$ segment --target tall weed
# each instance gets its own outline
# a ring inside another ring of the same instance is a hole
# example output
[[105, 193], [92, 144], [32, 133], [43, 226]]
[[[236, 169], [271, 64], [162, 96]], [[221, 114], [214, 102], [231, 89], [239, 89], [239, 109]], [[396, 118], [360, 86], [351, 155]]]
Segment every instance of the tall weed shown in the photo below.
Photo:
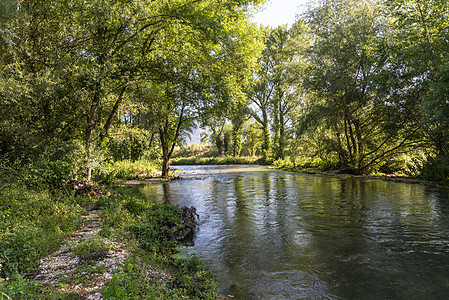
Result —
[[57, 247], [62, 237], [76, 228], [79, 223], [79, 217], [83, 210], [72, 197], [64, 198], [59, 198], [46, 191], [42, 191], [32, 190], [22, 186], [14, 185], [6, 188], [0, 191], [0, 262], [3, 266], [2, 271], [4, 275], [11, 275], [16, 272], [23, 273], [30, 273], [37, 265], [39, 258], [48, 253]]
[[124, 160], [110, 163], [105, 163], [102, 168], [95, 176], [95, 180], [104, 182], [108, 183], [112, 182], [116, 180], [123, 180], [132, 179], [138, 177], [149, 177], [153, 176], [157, 174], [160, 167], [156, 163], [147, 161], [136, 161]]

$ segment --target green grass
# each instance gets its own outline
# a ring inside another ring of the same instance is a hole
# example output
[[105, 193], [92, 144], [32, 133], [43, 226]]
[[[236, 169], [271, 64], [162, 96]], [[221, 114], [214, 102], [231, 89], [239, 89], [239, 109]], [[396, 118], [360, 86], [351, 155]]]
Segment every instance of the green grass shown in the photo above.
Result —
[[7, 297], [14, 299], [67, 299], [64, 294], [60, 294], [47, 291], [43, 285], [37, 281], [26, 278], [35, 271], [39, 264], [39, 259], [49, 254], [58, 248], [65, 237], [75, 230], [79, 226], [81, 215], [85, 212], [80, 204], [88, 202], [83, 198], [71, 196], [64, 193], [57, 193], [54, 189], [50, 191], [39, 188], [31, 189], [22, 185], [15, 184], [3, 187], [0, 192], [0, 299], [8, 299]]
[[[112, 226], [115, 232], [119, 231], [127, 239], [135, 239], [138, 247], [134, 248], [131, 255], [120, 270], [102, 291], [103, 296], [108, 299], [183, 299], [187, 298], [194, 299], [214, 299], [217, 292], [217, 283], [211, 273], [197, 257], [190, 257], [186, 260], [177, 259], [171, 255], [177, 253], [183, 244], [174, 237], [173, 233], [182, 226], [182, 221], [179, 213], [179, 207], [169, 204], [158, 204], [150, 202], [134, 188], [115, 188], [109, 196], [102, 199], [98, 202], [99, 208], [104, 209], [102, 216], [103, 220], [102, 225], [104, 229]], [[170, 269], [173, 274], [169, 279], [161, 281], [157, 278], [148, 278], [148, 270], [155, 266], [160, 270]]]
[[[217, 293], [217, 284], [211, 273], [198, 258], [178, 259], [173, 254], [178, 252], [183, 243], [177, 240], [173, 233], [183, 226], [178, 207], [169, 204], [161, 205], [147, 200], [137, 189], [114, 187], [102, 191], [102, 196], [93, 203], [100, 210], [101, 226], [100, 236], [83, 240], [72, 249], [73, 255], [83, 255], [108, 248], [102, 238], [124, 241], [130, 256], [114, 274], [112, 279], [102, 291], [105, 299], [214, 299]], [[34, 190], [23, 186], [11, 185], [0, 190], [0, 298], [25, 299], [76, 299], [80, 296], [75, 293], [65, 293], [60, 290], [65, 286], [77, 283], [87, 284], [95, 277], [91, 274], [106, 271], [86, 263], [78, 267], [83, 276], [75, 274], [60, 278], [59, 285], [48, 287], [42, 285], [39, 281], [27, 279], [39, 266], [39, 259], [58, 249], [65, 236], [70, 234], [79, 226], [82, 215], [86, 213], [82, 206], [93, 201], [78, 197], [41, 190]], [[167, 277], [148, 277], [148, 271], [155, 268], [159, 270], [154, 274], [171, 274]]]
[[109, 248], [101, 238], [95, 236], [84, 240], [81, 240], [78, 245], [77, 244], [74, 250], [72, 251], [74, 255], [82, 256], [83, 255], [95, 252], [101, 250], [110, 250]]
[[124, 160], [105, 164], [100, 168], [95, 176], [95, 180], [100, 182], [109, 183], [113, 182], [117, 180], [123, 180], [132, 179], [140, 177], [151, 177], [155, 176], [161, 168], [159, 164], [152, 161], [143, 161], [145, 160], [137, 161]]
[[166, 261], [165, 268], [160, 268], [160, 273], [152, 271], [150, 274], [149, 270], [154, 270], [154, 265], [160, 264], [158, 255], [153, 252], [150, 256], [145, 250], [139, 250], [142, 252], [137, 251], [125, 262], [123, 267], [119, 272], [115, 274], [108, 286], [103, 289], [102, 294], [106, 299], [215, 299], [217, 295], [216, 291], [217, 284], [212, 274], [196, 256], [192, 256], [188, 260], [178, 261]]
[[38, 260], [58, 247], [63, 237], [72, 232], [79, 224], [81, 215], [84, 211], [78, 203], [76, 198], [71, 196], [55, 195], [46, 191], [33, 190], [22, 186], [15, 185], [4, 188], [0, 192], [0, 264], [2, 264], [0, 276], [9, 277], [16, 273], [27, 274], [33, 271], [38, 265]]
[[172, 165], [228, 165], [249, 164], [268, 164], [271, 162], [265, 162], [262, 158], [258, 157], [253, 157], [247, 156], [249, 157], [198, 157], [180, 158], [176, 158], [171, 161]]

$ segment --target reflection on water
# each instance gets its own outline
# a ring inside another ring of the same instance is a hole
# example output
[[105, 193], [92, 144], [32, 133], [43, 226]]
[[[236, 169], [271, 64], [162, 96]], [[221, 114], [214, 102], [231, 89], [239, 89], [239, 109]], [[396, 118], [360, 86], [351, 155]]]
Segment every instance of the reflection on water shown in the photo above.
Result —
[[164, 202], [196, 207], [200, 217], [200, 224], [191, 251], [204, 259], [218, 277], [223, 291], [236, 294], [240, 298], [269, 299], [352, 299], [356, 298], [373, 299], [445, 298], [449, 293], [449, 201], [447, 192], [430, 187], [401, 183], [356, 179], [346, 179], [299, 174], [272, 170], [262, 167], [195, 167], [182, 167], [187, 173], [182, 175], [184, 179], [161, 185], [148, 185], [141, 189], [151, 201]]

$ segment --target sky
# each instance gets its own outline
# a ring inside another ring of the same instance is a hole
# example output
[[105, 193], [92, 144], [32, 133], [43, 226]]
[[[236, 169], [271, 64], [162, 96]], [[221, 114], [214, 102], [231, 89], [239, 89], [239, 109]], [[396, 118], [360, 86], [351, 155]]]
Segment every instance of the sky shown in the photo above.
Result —
[[264, 25], [269, 25], [272, 27], [276, 27], [280, 25], [288, 24], [290, 27], [296, 19], [296, 15], [301, 11], [301, 6], [306, 4], [309, 1], [305, 0], [267, 0], [267, 3], [263, 6], [266, 8], [256, 14], [253, 19], [256, 23]]

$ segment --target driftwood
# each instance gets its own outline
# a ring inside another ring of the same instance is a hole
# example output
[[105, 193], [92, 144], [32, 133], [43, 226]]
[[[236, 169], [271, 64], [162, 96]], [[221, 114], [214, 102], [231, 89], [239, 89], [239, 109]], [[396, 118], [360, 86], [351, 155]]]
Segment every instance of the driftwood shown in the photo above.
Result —
[[91, 185], [86, 181], [88, 180], [83, 180], [69, 179], [71, 180], [63, 181], [63, 182], [67, 184], [72, 190], [75, 190], [75, 195], [80, 196], [86, 196], [91, 198], [93, 197], [97, 197], [99, 194], [99, 189]]
[[190, 207], [181, 207], [182, 211], [177, 211], [181, 218], [181, 223], [179, 224], [171, 223], [171, 222], [159, 224], [159, 228], [165, 228], [159, 232], [157, 238], [159, 240], [171, 240], [186, 241], [193, 237], [194, 232], [196, 224], [196, 219], [198, 215], [194, 206]]
[[189, 208], [184, 206], [181, 212], [176, 212], [181, 215], [182, 223], [182, 227], [181, 227], [172, 235], [175, 239], [180, 241], [185, 240], [192, 237], [193, 236], [196, 224], [196, 218], [200, 218], [196, 212], [196, 208], [192, 206], [192, 207]]

